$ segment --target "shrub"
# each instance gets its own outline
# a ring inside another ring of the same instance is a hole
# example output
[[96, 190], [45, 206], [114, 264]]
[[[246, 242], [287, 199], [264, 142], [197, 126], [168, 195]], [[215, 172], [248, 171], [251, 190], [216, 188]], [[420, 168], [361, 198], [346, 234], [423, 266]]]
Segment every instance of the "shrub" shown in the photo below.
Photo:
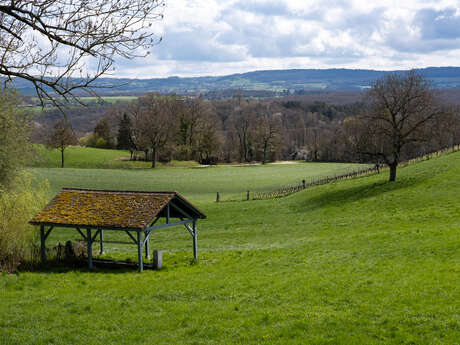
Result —
[[26, 171], [18, 174], [8, 190], [0, 190], [0, 271], [12, 273], [17, 270], [18, 266], [25, 261], [35, 261], [34, 247], [38, 233], [28, 222], [47, 202], [49, 195], [49, 186], [47, 181], [40, 183], [34, 183], [32, 175]]
[[17, 106], [19, 99], [17, 95], [14, 91], [0, 87], [0, 189], [7, 189], [18, 171], [31, 156], [32, 147], [29, 141], [30, 128], [31, 122], [27, 115]]

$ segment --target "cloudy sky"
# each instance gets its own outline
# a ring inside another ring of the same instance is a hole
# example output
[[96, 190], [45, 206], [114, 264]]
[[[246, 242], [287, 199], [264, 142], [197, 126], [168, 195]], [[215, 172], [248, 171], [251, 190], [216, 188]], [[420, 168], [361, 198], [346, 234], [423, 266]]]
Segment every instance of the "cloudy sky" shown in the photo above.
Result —
[[162, 36], [163, 42], [152, 48], [150, 57], [126, 61], [120, 61], [115, 72], [116, 76], [127, 76], [140, 78], [155, 77], [220, 75], [266, 69], [317, 68], [360, 68], [385, 70], [414, 68], [432, 66], [460, 66], [460, 0], [255, 0], [165, 0], [164, 21], [155, 24], [155, 32]]

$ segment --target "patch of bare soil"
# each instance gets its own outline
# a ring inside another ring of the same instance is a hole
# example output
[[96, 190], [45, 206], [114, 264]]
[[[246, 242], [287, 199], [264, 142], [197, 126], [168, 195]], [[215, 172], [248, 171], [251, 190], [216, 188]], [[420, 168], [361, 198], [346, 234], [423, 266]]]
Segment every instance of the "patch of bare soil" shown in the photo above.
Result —
[[293, 164], [297, 164], [300, 162], [296, 161], [277, 161], [269, 164], [273, 164], [280, 165]]

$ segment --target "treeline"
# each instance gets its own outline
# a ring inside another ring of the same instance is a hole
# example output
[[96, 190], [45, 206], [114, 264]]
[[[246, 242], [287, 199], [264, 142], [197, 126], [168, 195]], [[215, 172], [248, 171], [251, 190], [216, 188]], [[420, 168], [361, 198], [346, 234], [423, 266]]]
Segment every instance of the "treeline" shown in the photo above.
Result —
[[330, 105], [323, 102], [308, 102], [300, 100], [284, 98], [265, 100], [247, 99], [240, 95], [232, 98], [211, 101], [196, 97], [164, 96], [153, 93], [146, 95], [131, 103], [113, 106], [106, 110], [95, 126], [93, 132], [79, 140], [84, 145], [105, 148], [125, 149], [131, 151], [133, 159], [144, 159], [152, 161], [153, 166], [157, 160], [166, 161], [173, 159], [182, 160], [196, 160], [203, 164], [238, 161], [242, 162], [299, 159], [324, 160], [342, 160], [332, 154], [335, 149], [329, 146], [334, 139], [335, 128], [346, 118], [357, 114], [363, 104]]
[[[337, 105], [316, 101], [310, 101], [292, 97], [262, 100], [245, 98], [241, 95], [223, 100], [210, 100], [172, 95], [167, 96], [150, 93], [128, 104], [120, 104], [107, 108], [91, 133], [80, 140], [82, 144], [97, 147], [125, 149], [131, 151], [132, 159], [151, 160], [154, 167], [156, 161], [183, 160], [196, 160], [203, 164], [215, 164], [219, 162], [246, 162], [259, 161], [263, 163], [276, 160], [290, 160], [368, 162], [375, 158], [357, 153], [356, 148], [352, 141], [355, 136], [354, 120], [369, 109], [364, 101]], [[407, 159], [421, 154], [457, 144], [460, 137], [460, 129], [457, 109], [453, 107], [451, 112], [443, 114], [432, 128], [432, 133], [416, 145], [407, 145], [403, 153], [403, 158]]]

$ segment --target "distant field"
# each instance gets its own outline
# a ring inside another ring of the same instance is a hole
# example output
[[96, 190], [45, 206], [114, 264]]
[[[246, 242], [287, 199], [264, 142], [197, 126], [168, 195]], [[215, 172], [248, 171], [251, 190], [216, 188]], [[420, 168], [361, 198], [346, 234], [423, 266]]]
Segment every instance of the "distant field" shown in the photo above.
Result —
[[[81, 97], [79, 98], [83, 103], [98, 102], [100, 101], [111, 104], [115, 104], [121, 102], [130, 102], [137, 99], [137, 96], [103, 96], [99, 97]], [[44, 110], [54, 109], [54, 106], [50, 104], [47, 107], [43, 108], [40, 106], [28, 107], [24, 108], [32, 113], [38, 113]], [[39, 101], [37, 97], [31, 97], [31, 101], [37, 104]], [[75, 104], [69, 107], [76, 106], [80, 106], [76, 101]]]
[[50, 180], [53, 194], [63, 187], [69, 187], [136, 190], [173, 190], [183, 193], [186, 197], [203, 202], [215, 200], [216, 192], [220, 192], [222, 200], [237, 198], [242, 199], [246, 194], [247, 189], [253, 192], [262, 191], [270, 191], [286, 185], [301, 183], [302, 179], [310, 180], [345, 172], [363, 166], [355, 164], [316, 163], [300, 163], [287, 165], [278, 165], [272, 164], [252, 166], [220, 166], [200, 168], [182, 168], [128, 169], [108, 169], [36, 168], [32, 169], [37, 174]]
[[221, 193], [222, 201], [234, 198], [242, 199], [248, 190], [252, 192], [270, 191], [285, 185], [300, 184], [303, 179], [307, 181], [366, 167], [360, 164], [324, 163], [308, 163], [302, 162], [286, 165], [273, 164], [259, 165], [244, 165], [240, 166], [222, 165], [206, 167], [200, 167], [196, 161], [175, 161], [165, 164], [158, 163], [157, 168], [151, 169], [151, 162], [121, 160], [130, 156], [128, 151], [113, 150], [77, 147], [69, 147], [65, 154], [65, 169], [60, 169], [60, 152], [56, 150], [49, 150], [42, 146], [37, 146], [39, 158], [30, 165], [35, 168], [39, 175], [48, 178], [52, 183], [53, 194], [63, 187], [102, 188], [112, 188], [116, 185], [118, 189], [175, 190], [200, 200], [214, 200], [217, 192]]
[[[65, 167], [72, 168], [122, 168], [147, 168], [151, 166], [151, 162], [139, 161], [128, 161], [130, 154], [128, 151], [90, 148], [74, 146], [68, 147], [65, 151]], [[38, 156], [30, 165], [36, 167], [47, 167], [49, 168], [60, 167], [61, 161], [61, 155], [60, 151], [56, 149], [50, 150], [41, 145], [36, 145]], [[157, 163], [159, 167], [164, 166], [195, 166], [200, 165], [196, 162], [181, 162], [173, 161], [167, 164]]]
[[99, 99], [101, 99], [105, 102], [115, 104], [113, 103], [122, 102], [129, 102], [137, 99], [139, 97], [135, 96], [103, 96], [99, 98], [97, 97], [80, 97], [80, 99], [84, 102], [99, 101]]

